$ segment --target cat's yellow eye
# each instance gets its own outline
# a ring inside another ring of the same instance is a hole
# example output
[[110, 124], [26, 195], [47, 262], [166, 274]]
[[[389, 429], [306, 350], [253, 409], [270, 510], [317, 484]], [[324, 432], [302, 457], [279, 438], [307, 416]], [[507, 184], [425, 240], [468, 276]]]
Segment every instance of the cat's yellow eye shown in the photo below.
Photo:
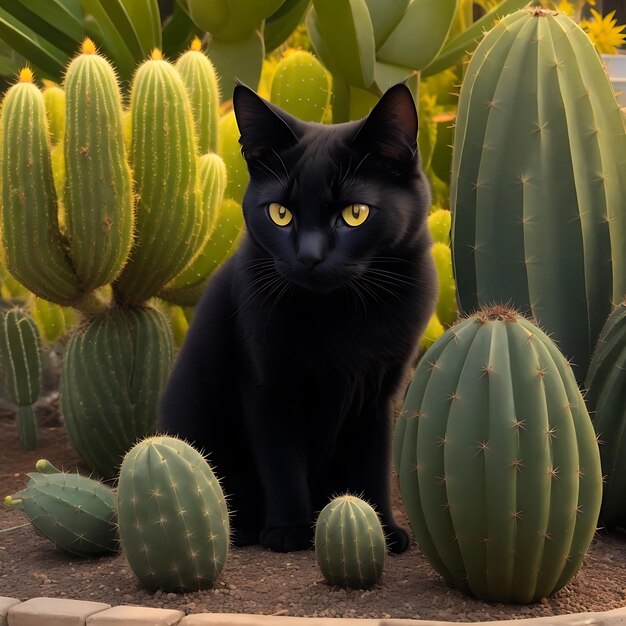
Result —
[[293, 215], [287, 208], [282, 205], [278, 203], [274, 202], [269, 205], [269, 215], [273, 222], [279, 226], [286, 226], [292, 221]]
[[368, 206], [364, 204], [351, 204], [344, 208], [342, 212], [342, 216], [345, 222], [350, 226], [354, 227], [359, 226], [364, 223], [368, 216], [370, 210]]

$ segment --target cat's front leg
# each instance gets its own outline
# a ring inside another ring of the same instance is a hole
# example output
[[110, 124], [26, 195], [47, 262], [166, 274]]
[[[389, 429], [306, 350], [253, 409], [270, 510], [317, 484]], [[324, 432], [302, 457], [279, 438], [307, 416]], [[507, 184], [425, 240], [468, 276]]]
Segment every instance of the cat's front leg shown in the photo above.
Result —
[[307, 471], [307, 440], [299, 427], [298, 418], [286, 411], [283, 403], [267, 403], [260, 400], [247, 406], [246, 415], [251, 436], [254, 459], [262, 486], [265, 505], [265, 525], [261, 532], [260, 542], [263, 547], [279, 552], [285, 552], [308, 549], [312, 546], [313, 535], [312, 508]]

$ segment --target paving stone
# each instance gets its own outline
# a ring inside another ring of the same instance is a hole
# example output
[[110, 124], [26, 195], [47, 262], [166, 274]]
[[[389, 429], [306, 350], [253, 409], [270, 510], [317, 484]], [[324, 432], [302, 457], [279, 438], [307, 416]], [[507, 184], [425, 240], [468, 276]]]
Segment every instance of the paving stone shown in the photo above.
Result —
[[317, 618], [305, 618], [285, 616], [259, 615], [215, 613], [188, 615], [180, 622], [178, 626], [378, 626], [379, 619], [357, 619]]
[[135, 606], [117, 606], [91, 616], [87, 619], [86, 626], [173, 626], [178, 624], [185, 615], [183, 611], [177, 610]]
[[20, 603], [20, 601], [14, 598], [0, 596], [0, 626], [7, 626], [8, 622], [7, 618], [7, 614], [10, 607]]
[[13, 606], [8, 610], [8, 626], [85, 626], [87, 618], [93, 614], [110, 608], [110, 604], [95, 602], [55, 598], [37, 597]]

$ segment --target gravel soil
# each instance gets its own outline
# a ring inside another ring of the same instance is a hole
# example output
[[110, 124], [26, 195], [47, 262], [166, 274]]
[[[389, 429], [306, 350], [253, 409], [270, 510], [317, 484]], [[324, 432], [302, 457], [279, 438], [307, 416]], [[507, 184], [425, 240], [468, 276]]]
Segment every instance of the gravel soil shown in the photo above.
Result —
[[[221, 577], [215, 588], [188, 594], [154, 593], [142, 589], [126, 564], [122, 554], [91, 559], [78, 558], [56, 550], [50, 542], [34, 534], [25, 514], [2, 507], [0, 511], [0, 595], [24, 600], [36, 596], [62, 597], [106, 602], [115, 605], [126, 604], [182, 609], [186, 614], [208, 612], [233, 612], [277, 615], [378, 618], [408, 618], [453, 621], [483, 621], [547, 616], [590, 611], [603, 611], [626, 606], [626, 534], [599, 531], [579, 573], [568, 585], [553, 596], [531, 605], [491, 604], [476, 600], [448, 585], [432, 569], [415, 544], [405, 554], [389, 556], [380, 584], [369, 590], [350, 590], [329, 586], [322, 577], [313, 550], [283, 554], [273, 553], [259, 547], [233, 548]], [[45, 458], [63, 469], [88, 473], [68, 443], [55, 406], [55, 398], [39, 405], [40, 427], [40, 448], [33, 452], [23, 451], [18, 444], [13, 420], [9, 410], [0, 415], [0, 497], [13, 493], [26, 485], [26, 473], [33, 471], [36, 459]], [[395, 492], [394, 503], [399, 521], [408, 527], [400, 499]]]

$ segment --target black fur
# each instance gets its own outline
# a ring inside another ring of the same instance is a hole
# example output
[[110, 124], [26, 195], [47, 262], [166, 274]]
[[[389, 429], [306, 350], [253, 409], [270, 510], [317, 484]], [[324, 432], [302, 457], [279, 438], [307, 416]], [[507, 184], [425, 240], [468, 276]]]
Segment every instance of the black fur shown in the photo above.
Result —
[[[392, 401], [400, 390], [419, 337], [434, 310], [437, 287], [426, 220], [430, 199], [427, 182], [419, 166], [416, 143], [417, 117], [412, 96], [405, 85], [392, 86], [365, 120], [332, 126], [300, 122], [241, 85], [235, 88], [234, 105], [251, 179], [242, 205], [248, 231], [238, 251], [211, 279], [198, 308], [161, 401], [161, 426], [205, 450], [231, 501], [234, 544], [259, 543], [278, 552], [310, 548], [315, 515], [336, 495], [348, 492], [363, 496], [375, 507], [386, 530], [389, 548], [398, 553], [408, 548], [408, 534], [393, 521], [390, 498]], [[370, 206], [369, 218], [360, 226], [350, 227], [341, 218], [342, 209], [353, 202]], [[288, 227], [277, 226], [268, 216], [268, 205], [277, 201], [292, 211], [294, 219]]]

